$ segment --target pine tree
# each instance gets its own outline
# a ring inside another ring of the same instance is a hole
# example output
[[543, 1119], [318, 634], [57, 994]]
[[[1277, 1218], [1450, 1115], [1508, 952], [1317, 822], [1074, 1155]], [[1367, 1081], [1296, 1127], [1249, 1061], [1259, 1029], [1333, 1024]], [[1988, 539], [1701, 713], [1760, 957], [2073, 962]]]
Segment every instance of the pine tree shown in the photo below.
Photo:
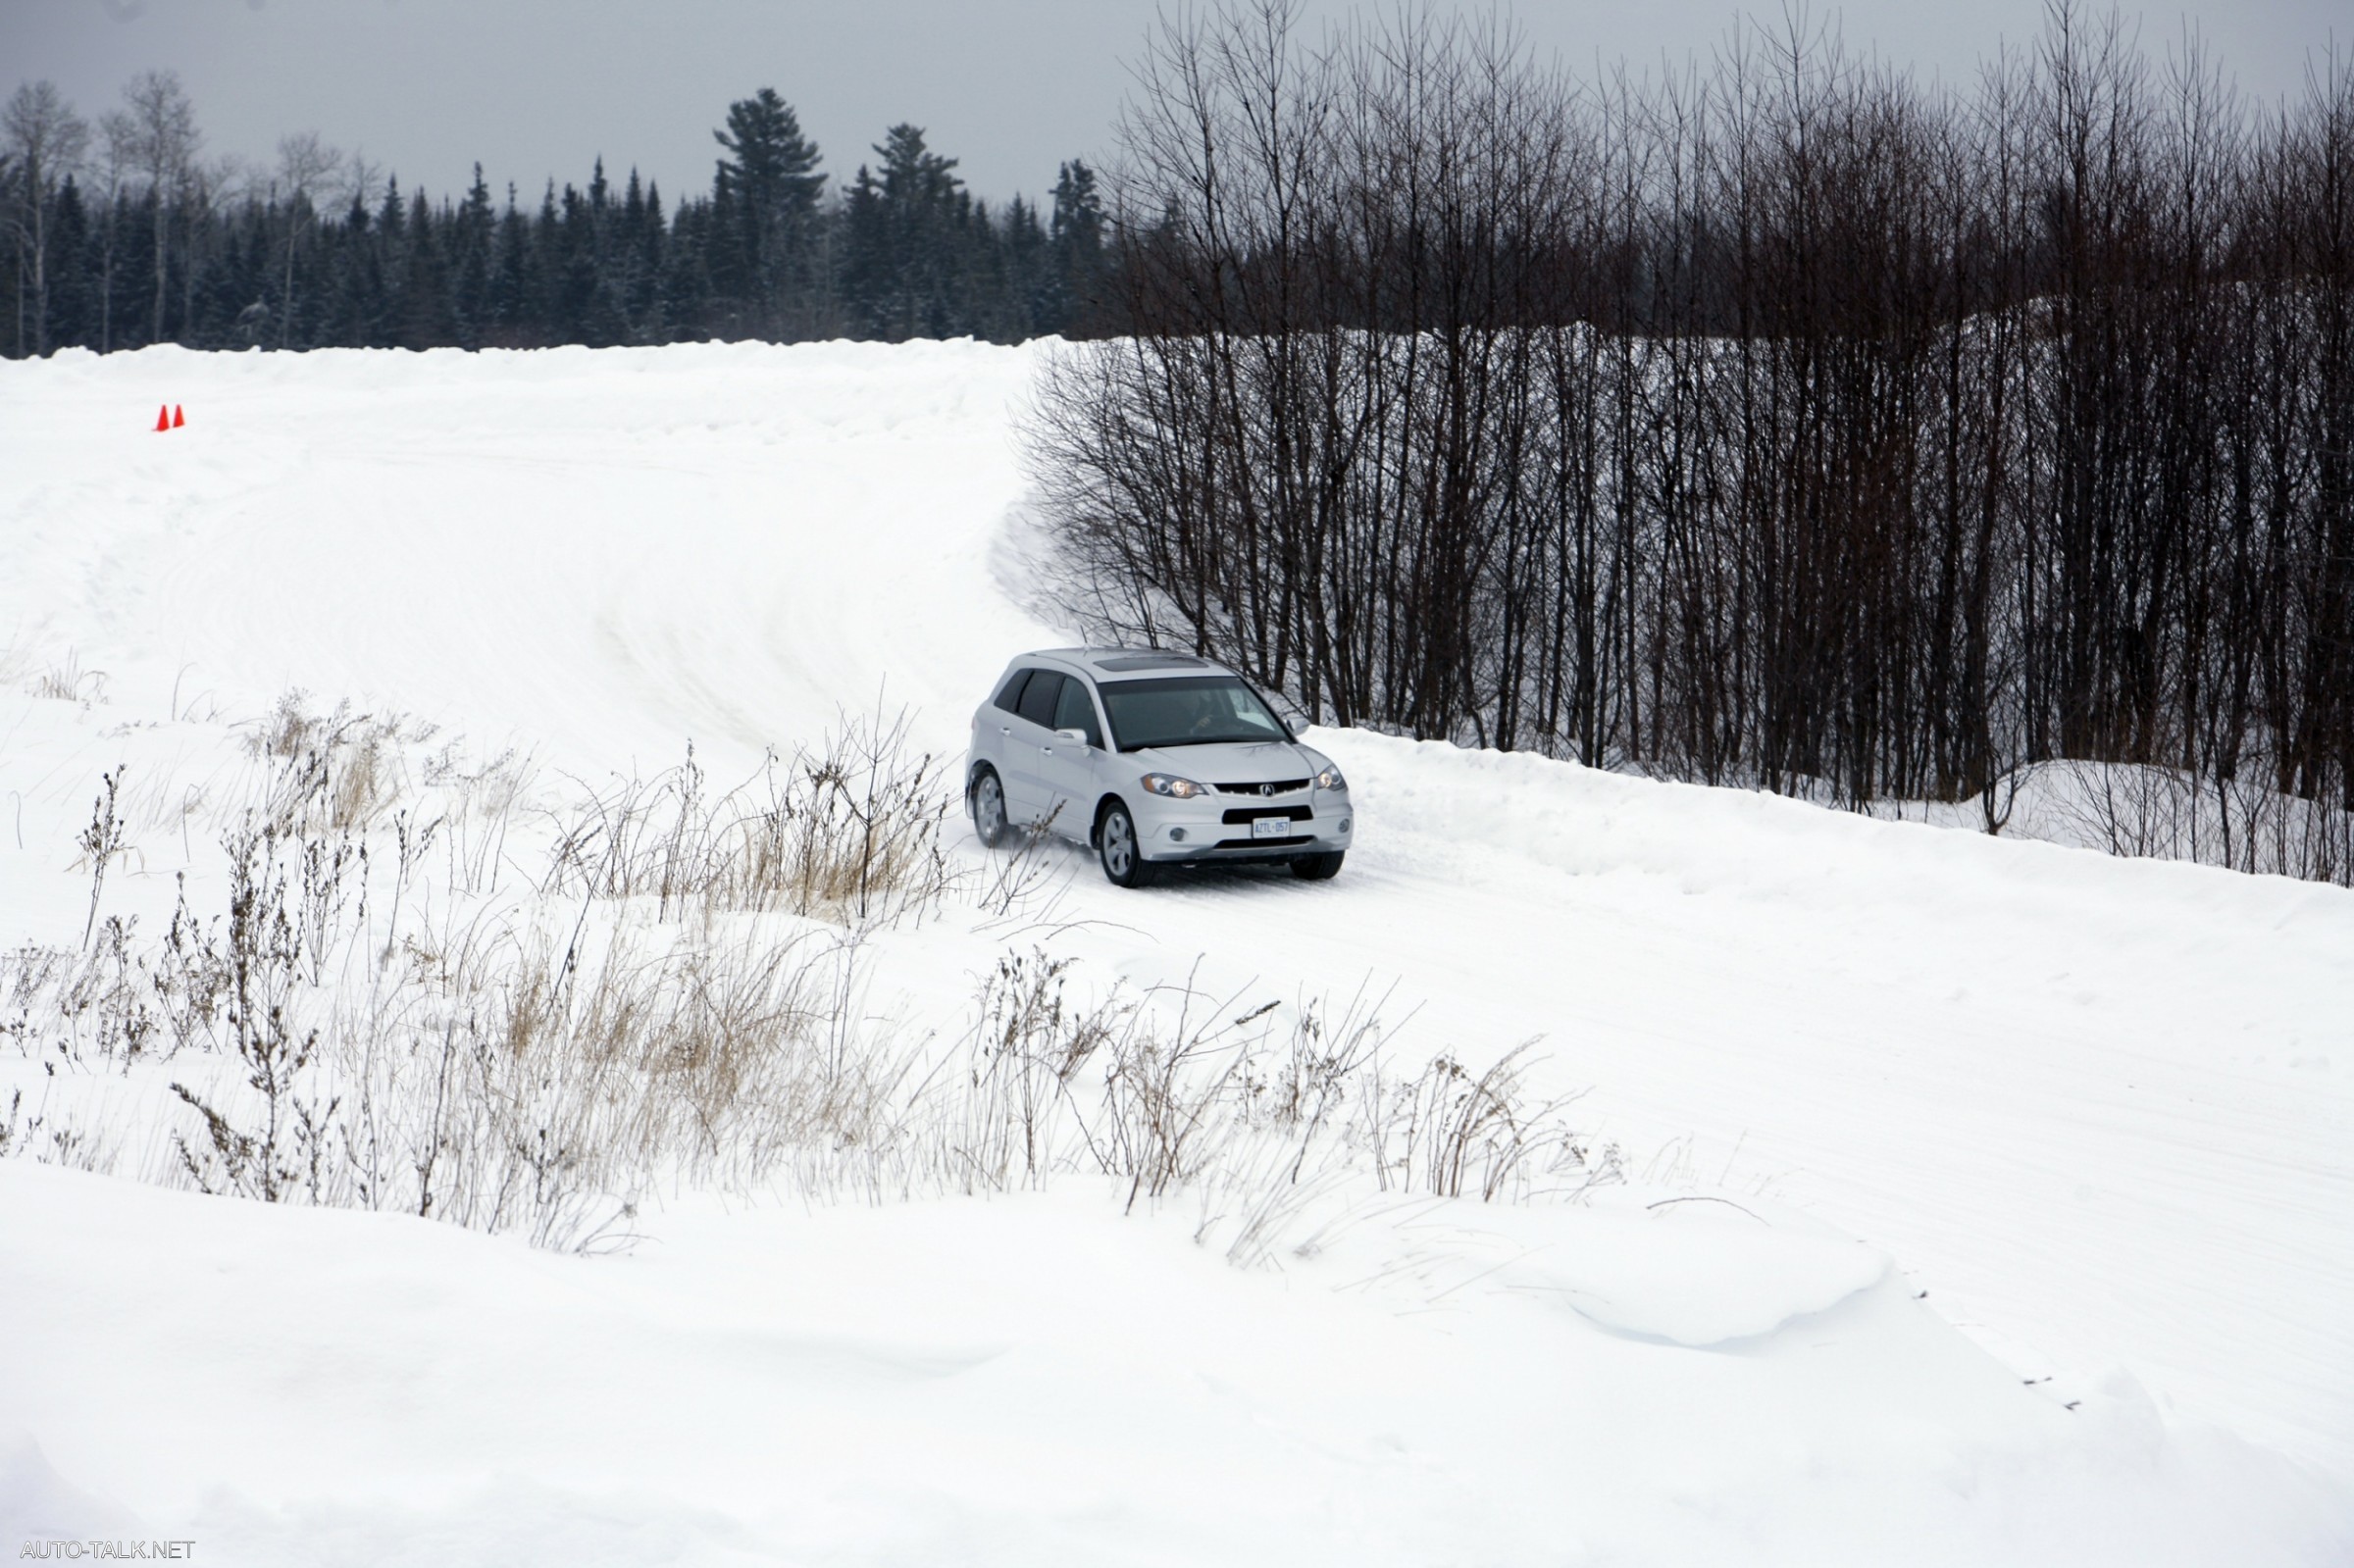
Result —
[[75, 177], [70, 175], [62, 181], [51, 215], [50, 248], [58, 264], [49, 288], [48, 315], [49, 344], [54, 347], [84, 345], [91, 341], [94, 329], [95, 269], [90, 263], [91, 229], [81, 193]]
[[457, 211], [450, 229], [449, 247], [453, 260], [451, 293], [451, 310], [456, 343], [469, 348], [481, 348], [492, 327], [492, 274], [495, 223], [488, 191], [478, 161], [465, 201]]
[[449, 270], [445, 253], [453, 219], [446, 207], [436, 220], [421, 190], [412, 198], [405, 228], [404, 296], [401, 337], [406, 347], [421, 349], [449, 345], [457, 340], [457, 324], [452, 300]]
[[361, 194], [356, 189], [339, 229], [334, 233], [330, 284], [333, 300], [323, 340], [333, 345], [359, 347], [376, 345], [384, 309], [384, 277], [370, 213]]
[[564, 229], [559, 218], [554, 180], [550, 177], [544, 186], [541, 206], [531, 224], [527, 251], [528, 338], [533, 346], [578, 342], [577, 326], [566, 317], [564, 293]]
[[663, 222], [658, 185], [641, 189], [639, 174], [633, 167], [629, 177], [616, 237], [616, 288], [621, 307], [629, 322], [632, 342], [654, 343], [668, 340], [668, 327], [661, 300]]
[[1104, 272], [1104, 216], [1095, 175], [1084, 161], [1075, 159], [1061, 164], [1051, 195], [1053, 206], [1050, 220], [1051, 284], [1048, 308], [1036, 325], [1036, 330], [1068, 333], [1086, 329], [1102, 314], [1101, 295]]
[[880, 177], [861, 166], [846, 207], [841, 289], [852, 312], [851, 329], [857, 334], [896, 341], [917, 336], [946, 336], [972, 329], [958, 309], [957, 286], [965, 271], [972, 205], [953, 170], [957, 161], [928, 151], [922, 126], [896, 125], [873, 149], [883, 162]]
[[808, 263], [824, 176], [818, 172], [819, 148], [802, 134], [793, 110], [771, 88], [763, 87], [752, 97], [730, 105], [726, 128], [714, 131], [714, 139], [732, 156], [717, 163], [713, 191], [714, 211], [725, 220], [721, 242], [734, 251], [727, 268], [759, 329], [774, 332], [791, 322], [810, 282]]
[[582, 340], [592, 346], [611, 346], [632, 341], [630, 323], [622, 301], [623, 285], [619, 275], [624, 256], [617, 231], [621, 214], [613, 201], [600, 155], [595, 162], [589, 188], [573, 216], [579, 231], [571, 237], [572, 282], [568, 285], [579, 301]]
[[380, 287], [374, 311], [373, 330], [365, 346], [378, 347], [400, 346], [404, 339], [407, 315], [407, 275], [409, 262], [406, 231], [406, 207], [394, 176], [387, 178], [384, 196], [377, 212], [371, 237]]
[[513, 258], [510, 254], [511, 226], [521, 224], [514, 202], [514, 186], [509, 182], [505, 206], [489, 220], [486, 232], [486, 269], [477, 326], [478, 341], [483, 347], [503, 344], [518, 292], [518, 274], [512, 269]]
[[[859, 177], [829, 202], [816, 149], [772, 88], [734, 104], [716, 138], [725, 152], [711, 186], [666, 210], [660, 191], [634, 172], [617, 188], [599, 161], [583, 189], [547, 182], [536, 213], [520, 209], [515, 186], [495, 205], [478, 164], [461, 198], [434, 200], [302, 136], [283, 139], [269, 187], [233, 197], [214, 171], [192, 159], [198, 141], [174, 78], [154, 74], [133, 84], [133, 112], [106, 117], [101, 156], [75, 177], [30, 176], [22, 125], [0, 125], [0, 354], [82, 341], [105, 353], [164, 336], [193, 346], [539, 346], [560, 343], [653, 343], [707, 336], [792, 339], [825, 334], [899, 338], [976, 333], [1006, 341], [1061, 327], [1069, 313], [1064, 280], [1100, 267], [1101, 215], [1086, 166], [1065, 164], [1051, 214], [1018, 196], [1000, 210], [975, 199], [918, 126], [894, 125]], [[351, 193], [330, 205], [321, 193], [338, 167], [354, 172]], [[54, 193], [35, 210], [26, 193], [34, 185]]]
[[1017, 195], [1009, 204], [1002, 239], [1006, 284], [1001, 322], [993, 328], [991, 336], [1000, 341], [1018, 341], [1028, 336], [1059, 330], [1062, 320], [1047, 234], [1035, 207]]
[[708, 259], [713, 204], [709, 199], [682, 201], [663, 246], [661, 293], [673, 339], [709, 337], [717, 334], [713, 285]]

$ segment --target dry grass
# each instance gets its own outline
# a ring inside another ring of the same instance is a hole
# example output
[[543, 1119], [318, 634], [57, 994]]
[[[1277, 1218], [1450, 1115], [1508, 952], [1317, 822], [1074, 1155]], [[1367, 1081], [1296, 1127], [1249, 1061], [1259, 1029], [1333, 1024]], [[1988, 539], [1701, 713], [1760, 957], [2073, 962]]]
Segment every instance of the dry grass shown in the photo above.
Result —
[[1240, 1264], [1265, 1260], [1316, 1200], [1346, 1187], [1509, 1202], [1575, 1192], [1619, 1178], [1618, 1150], [1589, 1145], [1565, 1120], [1566, 1099], [1531, 1101], [1520, 1083], [1531, 1046], [1523, 1044], [1477, 1073], [1447, 1052], [1402, 1075], [1388, 1068], [1393, 1036], [1379, 1002], [1361, 993], [1337, 1010], [1311, 999], [1279, 1022], [1279, 1003], [1213, 997], [1188, 984], [1076, 1006], [1067, 994], [1069, 963], [1039, 952], [1002, 958], [983, 987], [965, 1069], [931, 1125], [948, 1130], [955, 1179], [966, 1190], [1044, 1186], [1053, 1173], [1090, 1173], [1120, 1181], [1130, 1207], [1191, 1189], [1203, 1197], [1203, 1239], [1231, 1223], [1226, 1254]]
[[[1114, 1183], [1131, 1207], [1201, 1195], [1203, 1239], [1245, 1265], [1313, 1244], [1315, 1202], [1342, 1191], [1517, 1199], [1612, 1178], [1615, 1154], [1590, 1158], [1553, 1105], [1524, 1098], [1517, 1051], [1480, 1072], [1448, 1057], [1400, 1074], [1378, 1001], [1293, 1007], [1175, 986], [1136, 993], [1089, 989], [1064, 957], [1003, 951], [948, 1038], [876, 1019], [866, 992], [871, 938], [956, 901], [983, 935], [1049, 915], [1055, 885], [1035, 855], [994, 882], [960, 882], [941, 842], [954, 798], [900, 720], [844, 723], [819, 749], [771, 760], [751, 782], [713, 798], [697, 763], [590, 796], [539, 826], [524, 763], [415, 762], [423, 728], [364, 715], [312, 713], [295, 697], [247, 733], [248, 773], [182, 797], [243, 801], [232, 816], [213, 806], [226, 872], [212, 909], [183, 896], [160, 935], [103, 908], [103, 867], [135, 848], [110, 779], [84, 836], [93, 918], [82, 945], [0, 954], [0, 1038], [55, 1075], [60, 1096], [0, 1129], [0, 1152], [115, 1167], [168, 1183], [263, 1199], [402, 1211], [572, 1249], [619, 1243], [648, 1194], [682, 1184], [876, 1200], [929, 1192], [1012, 1190], [1068, 1179]], [[77, 1120], [76, 1085], [123, 1083], [137, 1105]]]
[[50, 662], [16, 661], [9, 668], [9, 673], [27, 694], [38, 699], [74, 702], [86, 708], [105, 702], [109, 678], [104, 671], [82, 670], [77, 651], [69, 649], [61, 660]]
[[938, 759], [912, 751], [903, 712], [896, 718], [846, 718], [816, 750], [769, 757], [756, 777], [715, 798], [691, 747], [685, 764], [647, 783], [634, 780], [581, 804], [563, 825], [541, 892], [552, 897], [654, 898], [661, 920], [689, 913], [793, 914], [863, 924], [921, 915], [947, 893], [954, 879], [940, 837], [955, 801]]
[[311, 712], [305, 692], [288, 690], [269, 718], [248, 728], [247, 746], [252, 755], [272, 766], [263, 815], [282, 830], [293, 830], [299, 817], [305, 823], [342, 832], [367, 830], [408, 792], [406, 754], [433, 736], [433, 728], [403, 717], [353, 713], [346, 702], [324, 714]]

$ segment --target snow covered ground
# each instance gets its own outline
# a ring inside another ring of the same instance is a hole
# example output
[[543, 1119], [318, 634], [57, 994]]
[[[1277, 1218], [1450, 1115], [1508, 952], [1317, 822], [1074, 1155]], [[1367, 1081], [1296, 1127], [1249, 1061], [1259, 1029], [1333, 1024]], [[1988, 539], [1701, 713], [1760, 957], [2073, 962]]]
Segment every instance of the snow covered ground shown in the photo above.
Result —
[[[1317, 1250], [1246, 1270], [1195, 1242], [1199, 1200], [1132, 1216], [1085, 1181], [1016, 1197], [823, 1206], [689, 1192], [640, 1216], [635, 1249], [584, 1258], [392, 1215], [268, 1207], [9, 1159], [0, 1170], [0, 1531], [23, 1538], [186, 1538], [212, 1562], [2345, 1562], [2354, 1549], [2354, 893], [2094, 854], [1356, 733], [1318, 733], [1356, 785], [1361, 843], [1336, 883], [1210, 876], [1122, 894], [1073, 858], [1049, 941], [1094, 987], [1172, 984], [1270, 999], [1387, 991], [1407, 1039], [1480, 1056], [1542, 1036], [1541, 1090], [1576, 1092], [1579, 1127], [1623, 1149], [1632, 1183], [1570, 1206], [1366, 1203]], [[218, 880], [201, 802], [229, 791], [236, 722], [266, 714], [286, 688], [418, 718], [585, 784], [696, 756], [724, 779], [882, 696], [944, 753], [1008, 653], [1063, 639], [1026, 608], [1015, 423], [1036, 350], [941, 344], [488, 354], [129, 355], [0, 367], [0, 943], [78, 944], [90, 900], [75, 848], [102, 772], [128, 763], [134, 844], [107, 903], [167, 921], [178, 870]], [[907, 1028], [949, 1033], [1007, 936], [952, 919], [878, 939], [881, 1006]], [[0, 1060], [0, 1094], [66, 1095], [39, 1062]], [[152, 1131], [127, 1131], [116, 1168], [154, 1174]], [[163, 400], [187, 408], [185, 430], [149, 430]]]

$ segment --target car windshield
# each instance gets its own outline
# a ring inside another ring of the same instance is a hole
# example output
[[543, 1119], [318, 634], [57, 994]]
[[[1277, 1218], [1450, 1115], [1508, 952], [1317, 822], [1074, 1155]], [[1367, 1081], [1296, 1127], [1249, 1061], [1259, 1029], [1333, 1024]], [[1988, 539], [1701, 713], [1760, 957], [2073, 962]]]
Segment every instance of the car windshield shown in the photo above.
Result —
[[1281, 723], [1248, 684], [1230, 675], [1105, 683], [1099, 686], [1117, 747], [1123, 752], [1161, 746], [1282, 740], [1291, 738]]

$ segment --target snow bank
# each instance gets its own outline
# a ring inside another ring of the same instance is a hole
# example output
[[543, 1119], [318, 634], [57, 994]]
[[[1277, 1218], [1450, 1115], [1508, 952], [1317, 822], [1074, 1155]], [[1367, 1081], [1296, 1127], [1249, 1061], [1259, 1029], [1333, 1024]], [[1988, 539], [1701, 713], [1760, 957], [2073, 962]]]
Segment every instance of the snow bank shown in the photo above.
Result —
[[[1541, 1036], [1532, 1085], [1626, 1151], [1639, 1188], [1585, 1209], [1384, 1204], [1305, 1219], [1261, 1270], [1229, 1267], [1181, 1201], [1128, 1221], [1099, 1192], [810, 1212], [677, 1194], [627, 1257], [576, 1259], [387, 1215], [285, 1211], [0, 1163], [0, 1527], [191, 1536], [233, 1562], [652, 1561], [2339, 1562], [2354, 1550], [2354, 897], [2344, 890], [1845, 817], [1796, 803], [1356, 733], [1329, 733], [1357, 794], [1361, 845], [1335, 884], [1237, 874], [1123, 895], [1073, 855], [1049, 865], [1051, 906], [1022, 931], [964, 919], [876, 936], [869, 1008], [910, 1034], [953, 1032], [999, 952], [1048, 941], [1089, 980], [1272, 999], [1381, 994], [1416, 1048], [1487, 1051]], [[230, 725], [265, 716], [287, 687], [430, 722], [477, 762], [513, 751], [547, 801], [696, 755], [723, 782], [857, 706], [912, 704], [921, 746], [957, 753], [969, 709], [1006, 654], [1061, 638], [1023, 608], [1014, 421], [1036, 350], [936, 344], [498, 354], [75, 355], [0, 371], [0, 942], [79, 943], [90, 892], [75, 847], [102, 773], [128, 763], [133, 844], [105, 900], [157, 930], [186, 870], [192, 898], [219, 894], [218, 817], [252, 784]], [[127, 1129], [171, 1109], [135, 1075], [71, 1086]], [[4, 1061], [0, 1091], [66, 1095], [40, 1062]], [[184, 430], [150, 432], [157, 400], [188, 408]]]
[[[1328, 1253], [1279, 1274], [1238, 1272], [1188, 1244], [1183, 1217], [1123, 1221], [1100, 1194], [795, 1212], [681, 1205], [627, 1258], [563, 1258], [414, 1220], [200, 1198], [13, 1162], [0, 1167], [0, 1316], [12, 1326], [11, 1421], [33, 1433], [0, 1497], [0, 1528], [79, 1514], [81, 1495], [118, 1499], [117, 1528], [196, 1539], [202, 1559], [249, 1564], [573, 1562], [1428, 1563], [1433, 1561], [2179, 1563], [2322, 1561], [2344, 1514], [2322, 1487], [2227, 1440], [2173, 1436], [2129, 1387], [2068, 1409], [1960, 1340], [1852, 1243], [1820, 1238], [1800, 1218], [1647, 1211], [1628, 1193], [1589, 1213], [1421, 1203], [1364, 1213]], [[1764, 1292], [1705, 1327], [1677, 1290], [1605, 1330], [1577, 1303], [1633, 1281], [1668, 1283], [1635, 1239], [1647, 1232], [1688, 1271]], [[1756, 1331], [1694, 1349], [1640, 1326]]]

